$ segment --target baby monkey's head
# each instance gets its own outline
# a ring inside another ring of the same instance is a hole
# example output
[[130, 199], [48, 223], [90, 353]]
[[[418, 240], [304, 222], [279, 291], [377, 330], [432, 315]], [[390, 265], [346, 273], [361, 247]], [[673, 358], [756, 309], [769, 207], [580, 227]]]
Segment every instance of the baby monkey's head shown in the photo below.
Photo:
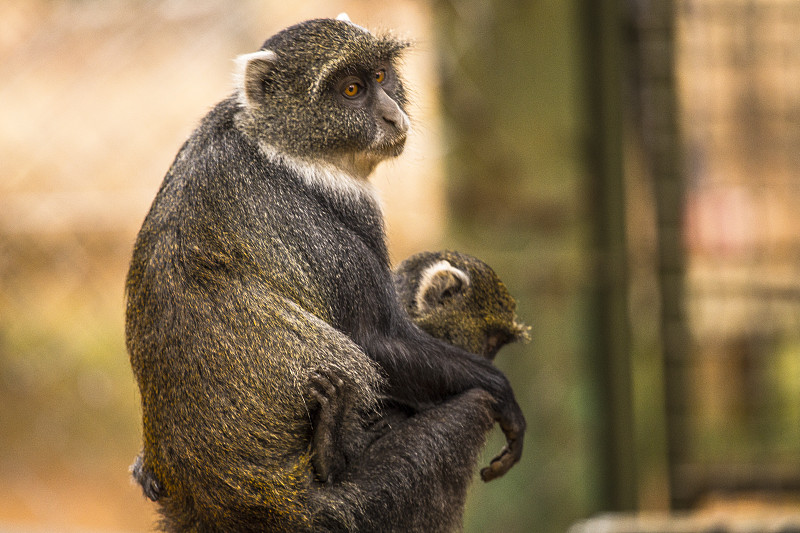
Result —
[[516, 302], [494, 271], [485, 263], [474, 257], [456, 252], [440, 252], [424, 252], [413, 256], [399, 265], [394, 274], [395, 284], [401, 303], [416, 324], [430, 334], [473, 353], [493, 359], [501, 347], [510, 342], [529, 340], [529, 327], [519, 322], [516, 316]]

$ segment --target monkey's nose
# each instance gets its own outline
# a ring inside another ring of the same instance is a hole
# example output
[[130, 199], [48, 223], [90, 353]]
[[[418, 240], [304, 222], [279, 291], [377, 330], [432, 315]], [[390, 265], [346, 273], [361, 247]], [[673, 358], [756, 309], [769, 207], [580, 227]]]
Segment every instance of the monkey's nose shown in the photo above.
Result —
[[386, 122], [394, 127], [398, 133], [403, 134], [408, 132], [410, 125], [410, 121], [407, 115], [391, 97], [381, 91], [379, 102], [380, 115]]
[[410, 123], [409, 119], [405, 112], [402, 111], [397, 104], [393, 102], [394, 104], [394, 109], [387, 113], [384, 113], [383, 117], [385, 121], [394, 126], [398, 133], [405, 134], [409, 130]]
[[398, 108], [399, 114], [397, 117], [391, 119], [387, 118], [385, 119], [395, 126], [399, 133], [403, 134], [407, 133], [410, 127], [410, 121], [406, 113]]

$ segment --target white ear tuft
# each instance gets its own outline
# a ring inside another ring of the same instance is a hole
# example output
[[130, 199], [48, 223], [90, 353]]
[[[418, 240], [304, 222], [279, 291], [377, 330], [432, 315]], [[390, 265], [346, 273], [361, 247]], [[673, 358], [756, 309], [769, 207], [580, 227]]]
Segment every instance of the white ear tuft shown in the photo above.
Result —
[[419, 312], [425, 312], [444, 302], [445, 297], [462, 291], [470, 285], [469, 274], [455, 267], [446, 260], [442, 260], [424, 269], [421, 275], [415, 299], [416, 307]]
[[235, 65], [234, 80], [236, 88], [242, 88], [244, 84], [245, 74], [249, 63], [256, 60], [268, 62], [274, 62], [277, 58], [275, 52], [268, 50], [260, 50], [255, 52], [239, 55], [234, 59]]
[[261, 50], [254, 52], [240, 55], [235, 58], [234, 85], [239, 94], [239, 98], [242, 104], [246, 104], [247, 92], [246, 84], [248, 75], [248, 71], [254, 65], [258, 63], [264, 66], [272, 63], [276, 61], [277, 57], [276, 53], [270, 50]]
[[371, 33], [367, 29], [353, 22], [352, 21], [346, 12], [341, 12], [336, 18], [336, 20], [346, 22], [350, 24], [354, 27], [368, 34]]

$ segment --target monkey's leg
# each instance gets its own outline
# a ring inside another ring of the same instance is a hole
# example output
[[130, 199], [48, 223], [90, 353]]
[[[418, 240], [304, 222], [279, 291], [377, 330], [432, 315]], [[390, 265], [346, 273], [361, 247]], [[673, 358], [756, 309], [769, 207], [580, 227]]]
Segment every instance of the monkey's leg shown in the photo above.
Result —
[[492, 408], [494, 417], [505, 434], [507, 444], [482, 472], [483, 481], [489, 481], [503, 475], [521, 458], [526, 422], [507, 377], [487, 359], [463, 350], [433, 337], [414, 327], [399, 329], [393, 337], [374, 336], [358, 340], [363, 349], [380, 364], [387, 378], [387, 395], [401, 404], [422, 407], [440, 402], [456, 393], [473, 388], [480, 388], [490, 393], [494, 399]]
[[312, 462], [320, 481], [326, 483], [344, 470], [346, 459], [339, 440], [344, 429], [346, 410], [351, 406], [345, 393], [344, 381], [332, 372], [319, 372], [311, 376], [310, 387], [310, 394], [320, 404], [315, 417], [312, 438]]
[[348, 464], [341, 477], [341, 482], [323, 485], [311, 495], [317, 518], [315, 524], [321, 529], [335, 530], [341, 528], [356, 531], [450, 531], [459, 530], [467, 488], [473, 477], [474, 469], [488, 431], [493, 427], [492, 396], [480, 389], [471, 389], [429, 409], [402, 420], [395, 417], [390, 429], [374, 441], [356, 458]]
[[403, 422], [414, 412], [392, 404], [386, 405], [379, 410], [364, 412], [358, 409], [352, 385], [348, 385], [335, 371], [321, 369], [310, 376], [309, 395], [319, 404], [313, 416], [311, 443], [311, 457], [317, 479], [323, 483], [333, 483], [340, 480], [349, 463], [355, 461], [372, 442], [386, 433], [398, 422]]

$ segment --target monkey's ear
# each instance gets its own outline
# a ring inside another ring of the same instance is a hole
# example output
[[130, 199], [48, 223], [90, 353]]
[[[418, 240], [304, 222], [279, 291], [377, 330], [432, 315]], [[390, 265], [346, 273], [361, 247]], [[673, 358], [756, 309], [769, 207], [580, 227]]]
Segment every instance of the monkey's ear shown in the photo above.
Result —
[[456, 268], [447, 261], [443, 260], [430, 266], [424, 270], [421, 276], [415, 299], [416, 307], [419, 312], [426, 312], [446, 304], [453, 297], [464, 292], [470, 283], [470, 278], [466, 272]]
[[236, 59], [237, 70], [235, 76], [236, 87], [239, 92], [241, 102], [249, 106], [255, 106], [264, 100], [266, 82], [270, 73], [273, 69], [277, 60], [277, 55], [272, 50], [261, 50], [253, 53], [240, 55]]
[[338, 15], [337, 14], [336, 20], [351, 22], [351, 20], [347, 13], [345, 12], [343, 12]]
[[512, 332], [514, 335], [513, 341], [518, 342], [526, 343], [530, 342], [531, 338], [530, 331], [531, 331], [531, 327], [523, 323], [514, 320]]

